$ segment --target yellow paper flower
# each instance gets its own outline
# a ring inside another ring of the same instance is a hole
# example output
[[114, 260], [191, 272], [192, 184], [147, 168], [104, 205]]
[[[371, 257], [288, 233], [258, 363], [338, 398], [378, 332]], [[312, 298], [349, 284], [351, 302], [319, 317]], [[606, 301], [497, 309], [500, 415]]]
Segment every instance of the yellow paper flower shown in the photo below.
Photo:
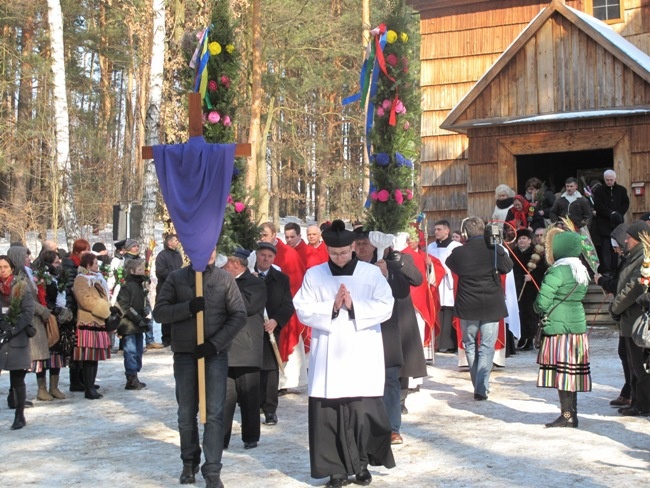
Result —
[[389, 44], [391, 44], [395, 42], [398, 38], [398, 36], [396, 32], [392, 30], [388, 30], [386, 39]]
[[230, 44], [227, 44], [226, 46], [226, 50], [229, 54], [233, 54], [232, 53], [235, 49], [234, 45]]
[[407, 33], [403, 32], [400, 35], [400, 40], [404, 43], [406, 43], [407, 42], [409, 38]]
[[218, 42], [214, 41], [208, 44], [208, 50], [210, 54], [210, 55], [215, 56], [221, 53], [222, 49], [220, 44]]

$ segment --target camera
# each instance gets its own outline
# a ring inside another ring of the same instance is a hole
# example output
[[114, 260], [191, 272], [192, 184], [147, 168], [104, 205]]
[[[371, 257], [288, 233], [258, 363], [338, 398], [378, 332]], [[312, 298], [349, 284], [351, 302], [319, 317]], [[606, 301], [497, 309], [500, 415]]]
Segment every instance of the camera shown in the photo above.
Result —
[[487, 244], [491, 247], [502, 244], [504, 240], [503, 235], [503, 231], [497, 223], [492, 222], [488, 222], [485, 227], [485, 232], [484, 236]]

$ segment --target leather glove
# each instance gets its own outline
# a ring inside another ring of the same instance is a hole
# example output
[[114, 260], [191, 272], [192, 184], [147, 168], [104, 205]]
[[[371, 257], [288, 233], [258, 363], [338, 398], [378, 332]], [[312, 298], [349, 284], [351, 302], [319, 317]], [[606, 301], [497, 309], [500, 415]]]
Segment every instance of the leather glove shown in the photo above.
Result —
[[637, 304], [646, 309], [650, 308], [650, 291], [639, 296], [636, 301]]
[[0, 330], [0, 343], [8, 342], [13, 336], [11, 329], [6, 329], [8, 330]]
[[197, 345], [193, 356], [197, 359], [204, 358], [212, 355], [217, 352], [215, 348], [212, 343], [208, 342], [204, 342], [203, 344]]
[[138, 322], [137, 323], [137, 327], [138, 327], [143, 330], [148, 330], [149, 328], [149, 323], [147, 320], [143, 319], [142, 319]]
[[398, 263], [403, 266], [402, 257], [402, 253], [398, 251], [390, 251], [387, 255], [385, 259], [387, 261], [393, 261]]
[[200, 311], [203, 311], [205, 308], [205, 298], [203, 297], [197, 297], [190, 300], [189, 305], [190, 314], [195, 315]]
[[109, 308], [111, 314], [122, 316], [122, 314], [121, 309], [116, 306], [111, 306], [110, 309]]

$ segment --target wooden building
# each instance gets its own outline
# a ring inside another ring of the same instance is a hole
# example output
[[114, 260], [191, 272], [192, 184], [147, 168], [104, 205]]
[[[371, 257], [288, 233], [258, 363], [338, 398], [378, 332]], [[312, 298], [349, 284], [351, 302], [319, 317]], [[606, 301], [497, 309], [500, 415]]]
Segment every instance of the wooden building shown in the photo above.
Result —
[[[601, 178], [604, 169], [613, 168], [617, 173], [617, 181], [629, 190], [631, 205], [628, 220], [650, 210], [650, 55], [650, 0], [546, 0], [406, 0], [421, 16], [422, 161], [422, 204], [428, 218], [428, 234], [432, 234], [433, 222], [444, 217], [457, 226], [468, 214], [490, 219], [495, 203], [494, 187], [504, 182], [521, 194], [526, 179], [536, 175], [555, 191], [561, 190], [567, 177], [574, 176], [589, 182]], [[595, 19], [594, 14], [606, 19], [607, 25]]]

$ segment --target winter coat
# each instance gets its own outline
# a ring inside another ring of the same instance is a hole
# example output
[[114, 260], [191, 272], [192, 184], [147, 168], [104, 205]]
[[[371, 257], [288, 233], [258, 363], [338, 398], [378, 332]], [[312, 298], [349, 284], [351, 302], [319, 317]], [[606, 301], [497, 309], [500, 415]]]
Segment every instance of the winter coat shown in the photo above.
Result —
[[72, 290], [78, 306], [77, 311], [77, 325], [84, 324], [93, 324], [101, 326], [105, 325], [105, 319], [109, 317], [110, 313], [110, 305], [107, 293], [100, 281], [94, 274], [82, 267], [79, 267], [77, 276], [75, 278]]
[[[289, 281], [289, 277], [285, 274], [271, 266], [264, 281], [267, 293], [266, 308], [268, 319], [273, 319], [278, 323], [273, 332], [276, 341], [279, 345], [281, 330], [287, 323], [294, 313], [295, 309], [293, 304]], [[278, 366], [268, 333], [264, 332], [264, 337], [262, 370], [277, 370]]]
[[124, 315], [116, 332], [121, 336], [131, 335], [146, 332], [130, 319], [126, 315], [131, 308], [144, 320], [150, 312], [150, 307], [143, 283], [137, 276], [131, 274], [126, 277], [124, 285], [120, 287], [119, 293], [117, 297], [117, 302]]
[[455, 302], [454, 315], [462, 319], [489, 322], [498, 321], [507, 316], [508, 312], [505, 301], [505, 295], [498, 274], [506, 274], [513, 268], [513, 264], [507, 252], [500, 246], [489, 248], [482, 235], [469, 239], [465, 245], [456, 247], [446, 261], [446, 266], [458, 276], [458, 286]]
[[[204, 321], [205, 341], [211, 343], [217, 352], [227, 351], [237, 334], [246, 324], [246, 309], [240, 292], [233, 277], [223, 270], [212, 265], [203, 272], [203, 295], [205, 299]], [[172, 272], [168, 277], [157, 297], [153, 315], [155, 320], [161, 323], [171, 323], [172, 352], [193, 353], [197, 347], [196, 320], [189, 308], [190, 301], [196, 297], [195, 270], [189, 266]]]
[[[546, 273], [534, 306], [536, 312], [542, 314], [548, 314], [544, 331], [544, 335], [582, 334], [586, 332], [586, 318], [582, 301], [588, 290], [588, 274], [583, 265], [579, 263], [576, 273], [582, 271], [584, 275], [584, 284], [578, 284], [571, 266], [567, 264], [560, 264], [559, 260], [563, 258], [573, 258], [577, 260], [581, 253], [581, 239], [578, 233], [566, 231], [547, 238], [547, 260], [551, 266]], [[551, 242], [551, 250], [548, 249]]]
[[246, 324], [234, 338], [228, 356], [228, 367], [250, 367], [261, 368], [263, 359], [264, 321], [264, 310], [267, 299], [266, 286], [263, 281], [246, 269], [240, 276], [235, 279], [245, 305], [247, 313]]
[[565, 197], [564, 193], [560, 198], [556, 199], [549, 216], [552, 222], [556, 222], [562, 217], [568, 217], [578, 229], [590, 225], [592, 218], [592, 210], [589, 201], [580, 194], [577, 199], [570, 203]]
[[172, 271], [182, 268], [183, 264], [183, 259], [179, 251], [170, 249], [165, 244], [165, 248], [157, 255], [155, 263], [156, 275], [158, 281], [156, 287], [156, 294], [159, 294], [166, 279]]
[[38, 300], [38, 291], [36, 286], [29, 273], [26, 274], [25, 279], [29, 289], [32, 293], [34, 305], [34, 313], [32, 321], [36, 333], [29, 341], [31, 361], [42, 361], [50, 358], [50, 354], [48, 340], [45, 323], [48, 321], [51, 314], [48, 308], [41, 304]]
[[11, 301], [11, 296], [15, 293], [20, 297], [20, 312], [12, 329], [12, 338], [7, 342], [0, 346], [0, 370], [8, 371], [17, 370], [26, 370], [30, 368], [32, 363], [29, 347], [29, 339], [24, 329], [32, 323], [34, 311], [34, 300], [33, 295], [29, 290], [26, 283], [21, 279], [15, 277], [12, 283], [12, 291], [8, 297], [0, 296], [1, 307], [10, 307]]
[[395, 300], [391, 317], [381, 324], [382, 338], [384, 349], [384, 359], [386, 367], [401, 366], [400, 377], [423, 377], [427, 375], [426, 367], [421, 338], [410, 293], [411, 285], [416, 286], [420, 285], [423, 280], [422, 275], [413, 262], [412, 256], [400, 254], [397, 260], [386, 260], [388, 274], [387, 279]]
[[[628, 211], [630, 203], [627, 191], [622, 185], [615, 184], [611, 187], [604, 185], [600, 185], [593, 193], [594, 208], [596, 212], [596, 223], [598, 234], [604, 237], [609, 237], [616, 225], [622, 223], [625, 213]], [[614, 216], [615, 213], [619, 215]]]
[[610, 306], [610, 313], [617, 317], [621, 336], [631, 338], [632, 327], [636, 319], [642, 314], [642, 307], [636, 303], [636, 299], [644, 293], [644, 288], [639, 281], [644, 256], [643, 251], [643, 246], [640, 242], [629, 252], [624, 266], [620, 271], [618, 278], [616, 295]]

